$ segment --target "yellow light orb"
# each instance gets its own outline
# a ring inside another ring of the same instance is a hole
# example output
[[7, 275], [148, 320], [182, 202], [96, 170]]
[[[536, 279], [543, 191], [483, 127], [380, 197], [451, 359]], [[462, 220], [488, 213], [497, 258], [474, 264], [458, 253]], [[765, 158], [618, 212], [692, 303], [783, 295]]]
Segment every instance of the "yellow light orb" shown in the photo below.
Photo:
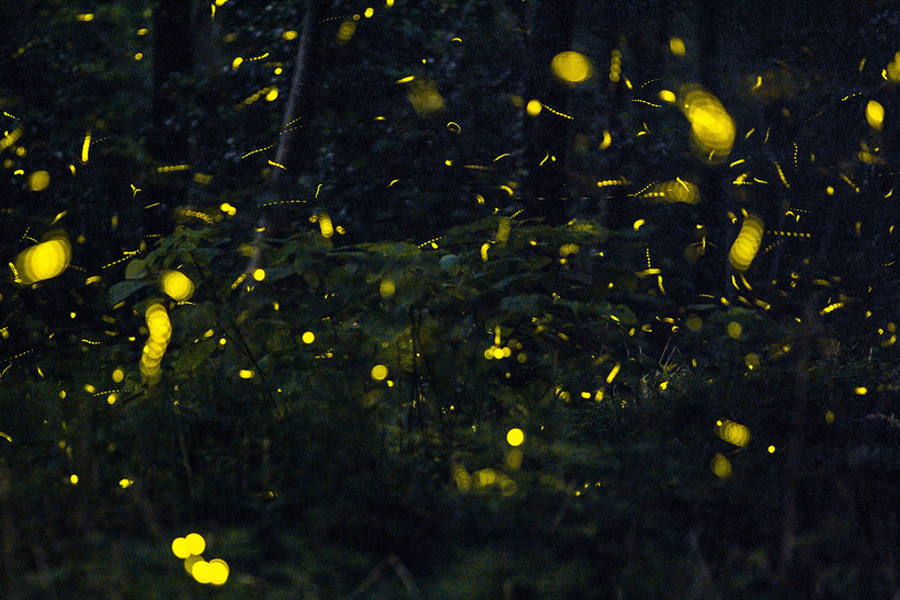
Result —
[[721, 479], [726, 479], [732, 475], [732, 466], [730, 461], [726, 457], [719, 453], [717, 453], [711, 461], [711, 469], [715, 475]]
[[50, 177], [48, 172], [43, 170], [32, 172], [28, 177], [27, 182], [28, 188], [32, 191], [42, 191], [48, 187], [50, 183]]
[[187, 276], [178, 271], [173, 270], [164, 271], [160, 276], [159, 286], [162, 291], [178, 302], [186, 301], [191, 297], [194, 291], [194, 284]]
[[574, 86], [584, 82], [592, 76], [593, 68], [588, 58], [584, 55], [580, 53], [572, 51], [565, 51], [556, 55], [551, 61], [551, 70], [555, 77], [566, 84]]
[[382, 381], [386, 378], [388, 374], [388, 368], [384, 365], [380, 364], [373, 367], [371, 371], [371, 375], [372, 379], [378, 381]]
[[209, 576], [210, 583], [214, 585], [223, 585], [227, 580], [229, 573], [229, 567], [223, 559], [216, 558], [208, 562]]
[[195, 533], [191, 533], [184, 537], [188, 549], [192, 555], [201, 555], [206, 547], [206, 542], [202, 535]]
[[510, 446], [517, 447], [521, 445], [524, 441], [525, 437], [524, 433], [521, 429], [517, 428], [513, 428], [508, 431], [506, 438], [507, 442]]
[[[190, 548], [185, 538], [183, 537], [177, 537], [172, 543], [171, 548], [174, 555], [181, 559], [187, 559], [191, 554]], [[120, 487], [122, 483], [120, 480]]]
[[25, 250], [16, 257], [15, 265], [22, 282], [28, 285], [58, 276], [68, 267], [71, 256], [71, 248], [67, 239], [63, 237], [59, 237], [35, 245]]
[[702, 327], [702, 318], [695, 314], [690, 314], [685, 323], [686, 328], [693, 332], [698, 332]]
[[885, 114], [883, 106], [878, 101], [872, 100], [867, 103], [865, 113], [868, 124], [875, 130], [881, 131], [883, 127], [883, 122]]
[[211, 582], [211, 576], [209, 563], [204, 560], [197, 560], [191, 567], [191, 574], [198, 583], [206, 584]]

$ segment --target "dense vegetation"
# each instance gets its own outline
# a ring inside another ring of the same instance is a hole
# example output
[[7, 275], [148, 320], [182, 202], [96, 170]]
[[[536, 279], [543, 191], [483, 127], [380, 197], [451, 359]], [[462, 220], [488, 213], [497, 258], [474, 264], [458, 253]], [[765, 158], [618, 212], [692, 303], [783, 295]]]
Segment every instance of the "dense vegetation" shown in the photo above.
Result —
[[[900, 15], [876, 2], [818, 6], [828, 20], [769, 7], [715, 7], [707, 1], [626, 3], [614, 11], [583, 2], [425, 0], [417, 2], [196, 3], [184, 48], [177, 45], [180, 0], [146, 5], [96, 1], [90, 9], [52, 0], [0, 5], [0, 161], [0, 245], [10, 268], [0, 287], [0, 588], [3, 598], [707, 598], [891, 598], [900, 591], [900, 420], [894, 415], [898, 382], [896, 253], [900, 55], [893, 39]], [[568, 62], [544, 64], [566, 49]]]

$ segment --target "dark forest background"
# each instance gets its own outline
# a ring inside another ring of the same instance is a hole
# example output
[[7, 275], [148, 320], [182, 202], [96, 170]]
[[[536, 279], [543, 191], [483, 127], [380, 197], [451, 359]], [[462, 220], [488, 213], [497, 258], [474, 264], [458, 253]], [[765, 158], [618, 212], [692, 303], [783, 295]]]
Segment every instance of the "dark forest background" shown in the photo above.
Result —
[[[900, 126], [900, 12], [881, 0], [798, 2], [499, 0], [86, 2], [17, 0], [0, 2], [0, 248], [10, 268], [0, 285], [0, 597], [31, 598], [897, 598], [900, 593], [900, 360], [897, 355]], [[47, 248], [62, 249], [48, 264], [34, 261]]]

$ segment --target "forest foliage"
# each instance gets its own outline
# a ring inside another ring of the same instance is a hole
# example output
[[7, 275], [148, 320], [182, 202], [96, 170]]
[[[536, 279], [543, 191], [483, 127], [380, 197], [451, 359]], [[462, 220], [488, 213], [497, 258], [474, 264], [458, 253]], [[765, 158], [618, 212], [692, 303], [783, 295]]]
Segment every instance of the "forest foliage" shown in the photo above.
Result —
[[[160, 74], [152, 69], [158, 12], [168, 5], [97, 2], [92, 10], [38, 0], [1, 8], [0, 70], [2, 192], [0, 243], [10, 271], [0, 287], [0, 588], [12, 599], [99, 595], [112, 598], [273, 597], [567, 598], [572, 597], [892, 597], [900, 587], [896, 322], [897, 126], [900, 55], [890, 36], [900, 16], [872, 1], [830, 21], [749, 6], [711, 8], [709, 2], [649, 3], [661, 16], [646, 24], [647, 6], [627, 2], [616, 12], [583, 1], [556, 66], [535, 64], [535, 32], [555, 20], [548, 2], [217, 2], [194, 7], [190, 73], [166, 79], [167, 120], [157, 123]], [[298, 119], [282, 127], [305, 10], [316, 13]], [[183, 141], [190, 164], [159, 157], [160, 135]], [[275, 149], [288, 132], [297, 137], [285, 164], [275, 162]], [[564, 185], [549, 197], [534, 175]], [[709, 24], [714, 9], [735, 35]]]

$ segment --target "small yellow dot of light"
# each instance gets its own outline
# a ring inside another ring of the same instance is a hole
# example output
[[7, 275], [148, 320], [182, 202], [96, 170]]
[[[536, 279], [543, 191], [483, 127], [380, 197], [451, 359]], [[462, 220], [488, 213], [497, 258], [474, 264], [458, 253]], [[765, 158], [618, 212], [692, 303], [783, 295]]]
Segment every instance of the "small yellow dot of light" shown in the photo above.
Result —
[[314, 342], [315, 338], [314, 332], [308, 331], [302, 335], [302, 341], [307, 344], [310, 344]]
[[773, 445], [769, 445], [767, 449], [770, 454], [774, 453], [775, 451], [775, 446]]

